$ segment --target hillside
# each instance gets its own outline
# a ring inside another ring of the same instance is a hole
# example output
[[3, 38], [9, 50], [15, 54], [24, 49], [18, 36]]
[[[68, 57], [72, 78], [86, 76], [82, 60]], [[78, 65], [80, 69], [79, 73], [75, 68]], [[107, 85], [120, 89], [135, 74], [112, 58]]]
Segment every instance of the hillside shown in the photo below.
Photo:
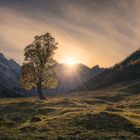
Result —
[[18, 97], [31, 96], [35, 94], [31, 91], [28, 91], [22, 88], [19, 81], [20, 81], [21, 73], [21, 69], [20, 65], [15, 62], [15, 61], [11, 59], [9, 61], [1, 52], [0, 55], [0, 98], [9, 98], [14, 97], [14, 98]]
[[86, 82], [87, 81], [88, 81], [93, 77], [102, 72], [105, 69], [103, 69], [98, 66], [96, 66], [91, 69], [85, 65], [83, 64], [78, 63], [73, 66], [69, 66], [68, 64], [59, 64], [59, 63], [55, 65], [55, 68], [57, 73], [58, 85], [56, 89], [55, 88], [55, 92], [60, 93], [68, 92], [69, 91]]
[[18, 81], [20, 77], [20, 67], [15, 61], [11, 60], [7, 60], [2, 53], [1, 55], [0, 53], [0, 97], [17, 97], [21, 96], [21, 93], [18, 92], [18, 90], [20, 87], [19, 83], [18, 82]]
[[[117, 83], [139, 79], [140, 77], [140, 50], [137, 50], [121, 62], [107, 69], [103, 68], [101, 68], [97, 65], [90, 69], [90, 68], [82, 64], [77, 64], [73, 67], [71, 67], [66, 64], [59, 64], [55, 65], [56, 73], [57, 71], [58, 86], [54, 89], [44, 89], [44, 93], [47, 95], [54, 95], [62, 93], [65, 93], [73, 91], [86, 90], [91, 90], [102, 87], [111, 85]], [[21, 87], [19, 83], [20, 75], [20, 67], [15, 61], [6, 59], [3, 54], [0, 54], [0, 79], [1, 77], [0, 86], [0, 97], [14, 97], [27, 96], [31, 96], [36, 94], [36, 92], [32, 93], [31, 91], [26, 91]]]
[[[94, 67], [91, 69], [85, 65], [81, 64], [76, 64], [75, 67], [71, 67], [66, 64], [59, 64], [59, 63], [54, 66], [55, 70], [56, 68], [58, 83], [56, 89], [44, 89], [44, 93], [47, 95], [54, 95], [64, 92], [62, 93], [67, 92], [75, 88], [85, 82], [90, 80], [90, 79], [103, 71], [104, 69], [99, 67], [99, 66]], [[33, 91], [27, 91], [22, 88], [19, 81], [20, 81], [21, 73], [21, 69], [20, 65], [15, 62], [15, 61], [11, 59], [11, 60], [6, 59], [3, 54], [0, 54], [0, 93], [0, 97], [18, 97], [31, 96], [36, 94], [36, 91], [32, 92]]]
[[136, 92], [133, 95], [131, 91], [132, 87], [135, 89], [139, 88], [140, 80], [139, 81], [123, 82], [119, 84], [116, 84], [107, 88], [103, 88], [99, 90], [94, 91], [80, 92], [76, 92], [68, 95], [55, 97], [50, 97], [45, 101], [41, 101], [35, 98], [2, 99], [0, 99], [0, 139], [3, 140], [5, 139], [10, 140], [19, 140], [23, 138], [23, 136], [25, 140], [45, 140], [49, 139], [58, 140], [83, 140], [87, 139], [92, 140], [92, 139], [103, 140], [136, 140], [140, 139], [140, 92]]
[[82, 85], [75, 89], [78, 90], [85, 90], [85, 86], [86, 88], [86, 90], [92, 90], [97, 88], [101, 88], [102, 87], [111, 85], [117, 83], [127, 81], [135, 80], [140, 78], [140, 49], [133, 53], [121, 62], [115, 65], [114, 66], [104, 70], [104, 71], [100, 73], [87, 82], [84, 83], [84, 88]]

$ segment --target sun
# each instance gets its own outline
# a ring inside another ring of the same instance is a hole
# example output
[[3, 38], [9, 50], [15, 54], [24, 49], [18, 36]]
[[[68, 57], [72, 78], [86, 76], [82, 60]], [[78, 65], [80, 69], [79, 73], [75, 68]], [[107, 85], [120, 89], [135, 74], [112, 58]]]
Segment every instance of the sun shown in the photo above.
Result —
[[69, 58], [65, 60], [65, 63], [69, 65], [69, 66], [73, 66], [77, 63], [75, 59], [73, 58]]

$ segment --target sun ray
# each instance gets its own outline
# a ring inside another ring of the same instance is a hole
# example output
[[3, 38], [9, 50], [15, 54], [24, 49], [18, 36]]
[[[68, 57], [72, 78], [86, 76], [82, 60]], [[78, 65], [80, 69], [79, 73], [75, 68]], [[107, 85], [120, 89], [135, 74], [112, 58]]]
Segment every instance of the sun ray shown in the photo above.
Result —
[[69, 66], [73, 66], [78, 62], [73, 58], [69, 58], [65, 60], [65, 63], [69, 65]]

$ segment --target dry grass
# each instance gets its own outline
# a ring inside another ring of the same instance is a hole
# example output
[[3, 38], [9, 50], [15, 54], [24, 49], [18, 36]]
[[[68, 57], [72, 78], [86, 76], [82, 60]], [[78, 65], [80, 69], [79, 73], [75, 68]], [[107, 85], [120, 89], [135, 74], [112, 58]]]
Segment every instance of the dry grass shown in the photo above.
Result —
[[[121, 87], [120, 86], [118, 91], [116, 87], [113, 91], [111, 88], [103, 90], [98, 91], [84, 92], [78, 93], [74, 93], [68, 96], [54, 97], [50, 97], [45, 101], [41, 101], [36, 98], [28, 98], [6, 99], [0, 99], [0, 139], [3, 140], [31, 140], [64, 139], [73, 139], [71, 140], [78, 139], [95, 139], [102, 140], [106, 139], [128, 140], [136, 140], [140, 139], [140, 94], [136, 94], [134, 95], [123, 91], [119, 91]], [[33, 122], [30, 120], [34, 117], [40, 118], [39, 121]]]

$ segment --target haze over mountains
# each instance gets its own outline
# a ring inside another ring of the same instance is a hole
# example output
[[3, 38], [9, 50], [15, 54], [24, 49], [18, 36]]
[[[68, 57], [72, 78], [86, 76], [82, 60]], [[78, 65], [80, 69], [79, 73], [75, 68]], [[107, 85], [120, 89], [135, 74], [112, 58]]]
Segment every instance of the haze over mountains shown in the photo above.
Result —
[[[77, 64], [73, 67], [70, 66], [66, 64], [59, 64], [59, 63], [55, 66], [57, 73], [58, 82], [58, 86], [54, 89], [44, 89], [44, 93], [47, 95], [65, 93], [72, 91], [87, 90], [93, 90], [93, 89], [113, 84], [125, 81], [129, 81], [139, 79], [140, 77], [140, 50], [137, 50], [121, 62], [107, 69], [103, 68], [101, 68], [97, 65], [91, 68], [88, 67], [82, 64]], [[20, 77], [21, 76], [20, 69], [20, 65], [11, 59], [12, 60], [7, 60], [1, 52], [0, 57], [0, 97], [10, 97], [29, 96], [34, 95], [36, 94], [35, 90], [34, 92], [24, 90], [19, 83]]]
[[61, 93], [62, 92], [67, 92], [75, 88], [80, 85], [82, 85], [86, 82], [91, 79], [95, 76], [100, 73], [105, 69], [103, 68], [98, 67], [100, 66], [96, 66], [90, 69], [90, 68], [83, 64], [78, 63], [73, 66], [69, 66], [68, 64], [57, 64], [56, 68], [57, 70], [58, 83], [58, 87], [56, 88], [57, 92]]
[[[121, 82], [135, 80], [140, 79], [140, 49], [134, 52], [129, 56], [121, 62], [103, 71], [103, 72], [96, 76], [92, 78], [92, 79], [85, 83], [85, 86], [87, 90], [93, 90], [93, 89], [105, 86], [110, 85]], [[84, 89], [81, 84], [81, 86], [79, 87], [80, 90]], [[78, 88], [76, 89], [77, 91], [78, 89]]]
[[101, 68], [97, 65], [90, 69], [90, 68], [82, 64], [77, 64], [73, 67], [66, 64], [56, 64], [54, 68], [57, 70], [58, 86], [57, 88], [52, 90], [44, 89], [44, 93], [47, 95], [64, 95], [62, 96], [56, 96], [49, 98], [48, 96], [47, 100], [39, 100], [33, 97], [27, 98], [18, 98], [12, 99], [8, 97], [34, 96], [37, 92], [33, 91], [27, 91], [22, 88], [19, 83], [20, 75], [20, 66], [12, 60], [8, 60], [0, 53], [0, 97], [7, 97], [10, 99], [0, 99], [1, 108], [0, 109], [1, 114], [0, 117], [0, 139], [21, 139], [21, 137], [25, 139], [44, 139], [48, 138], [53, 139], [75, 140], [96, 139], [102, 140], [104, 139], [111, 140], [115, 139], [120, 140], [136, 140], [140, 139], [140, 93], [140, 50], [137, 50], [121, 62], [109, 68]]
[[18, 81], [20, 78], [20, 67], [15, 61], [11, 60], [7, 60], [2, 53], [1, 55], [0, 53], [0, 97], [5, 97], [13, 95], [11, 96], [13, 97], [20, 96], [21, 93], [18, 93], [17, 89], [18, 90], [20, 88], [21, 88], [18, 82]]
[[[77, 64], [73, 67], [71, 67], [66, 64], [57, 64], [55, 67], [57, 71], [58, 83], [58, 85], [56, 89], [50, 90], [51, 89], [47, 90], [45, 88], [44, 92], [47, 93], [53, 94], [67, 92], [77, 87], [78, 86], [94, 77], [97, 73], [98, 74], [104, 70], [105, 69], [98, 67], [100, 66], [96, 66], [91, 69], [88, 67], [82, 64]], [[20, 71], [21, 69], [19, 64], [18, 64], [13, 60], [7, 60], [1, 52], [0, 57], [0, 80], [1, 78], [0, 85], [0, 97], [13, 97], [26, 96], [30, 96], [31, 93], [24, 90], [21, 86], [19, 81], [20, 81], [21, 72]], [[35, 96], [35, 93], [34, 94]]]

